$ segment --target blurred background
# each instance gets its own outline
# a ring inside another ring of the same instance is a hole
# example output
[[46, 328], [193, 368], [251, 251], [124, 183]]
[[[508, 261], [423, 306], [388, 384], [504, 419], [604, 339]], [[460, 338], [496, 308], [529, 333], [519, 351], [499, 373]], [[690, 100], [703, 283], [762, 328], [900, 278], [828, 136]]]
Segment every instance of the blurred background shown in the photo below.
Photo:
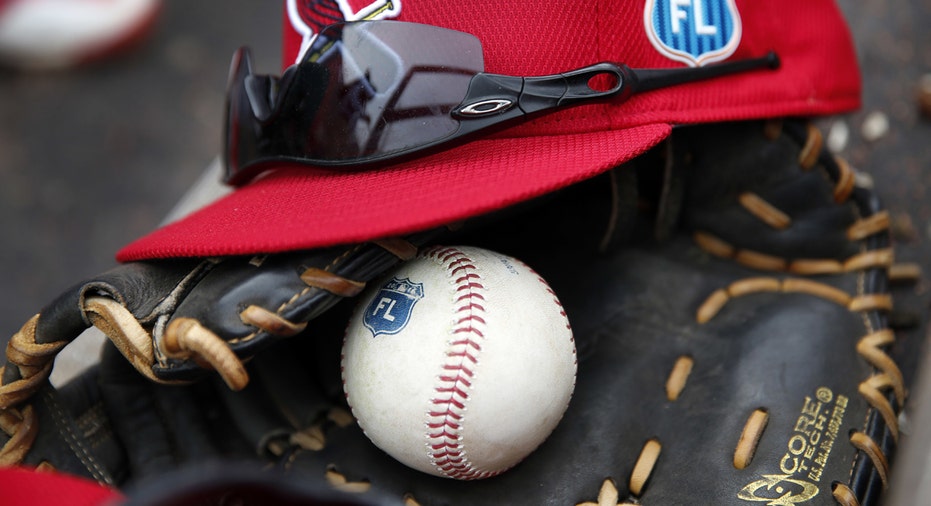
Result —
[[165, 1], [148, 37], [114, 57], [72, 69], [40, 72], [0, 68], [0, 336], [2, 343], [42, 306], [72, 284], [114, 266], [113, 254], [122, 246], [155, 228], [219, 152], [227, 76], [232, 53], [243, 44], [253, 48], [257, 73], [279, 73], [283, 1], [225, 0]]
[[[0, 345], [41, 307], [71, 285], [114, 266], [113, 254], [122, 246], [156, 227], [216, 157], [221, 142], [224, 94], [230, 57], [239, 45], [253, 48], [257, 73], [279, 72], [282, 1], [227, 0], [165, 1], [148, 38], [119, 56], [68, 71], [34, 72], [0, 68]], [[853, 114], [819, 121], [830, 145], [870, 179], [893, 216], [898, 262], [916, 262], [931, 276], [931, 76], [931, 12], [931, 0], [839, 0], [855, 39], [863, 76], [863, 109]], [[923, 341], [929, 306], [929, 283], [924, 280], [916, 285], [896, 289], [916, 291], [918, 297], [901, 309], [916, 316], [918, 325], [899, 338]], [[897, 356], [909, 378], [913, 375], [922, 355]]]

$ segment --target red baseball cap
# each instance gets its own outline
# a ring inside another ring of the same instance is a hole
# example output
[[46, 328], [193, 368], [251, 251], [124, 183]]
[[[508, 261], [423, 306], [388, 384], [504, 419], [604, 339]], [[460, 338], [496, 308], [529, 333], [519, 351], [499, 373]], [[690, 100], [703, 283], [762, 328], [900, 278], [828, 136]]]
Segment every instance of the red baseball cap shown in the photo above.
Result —
[[116, 255], [119, 261], [174, 257], [270, 253], [358, 242], [425, 229], [499, 209], [593, 177], [642, 154], [668, 136], [673, 125], [773, 117], [836, 114], [860, 107], [860, 74], [849, 30], [835, 3], [823, 0], [677, 0], [540, 2], [527, 0], [451, 2], [447, 0], [286, 0], [283, 55], [285, 67], [292, 64], [322, 26], [335, 20], [390, 19], [434, 25], [474, 34], [482, 43], [486, 72], [519, 76], [551, 75], [608, 60], [636, 68], [674, 68], [760, 57], [774, 50], [781, 60], [780, 69], [748, 72], [651, 91], [622, 102], [584, 105], [555, 112], [434, 154], [368, 170], [342, 171], [285, 162], [268, 167], [265, 173], [215, 202], [128, 245]]

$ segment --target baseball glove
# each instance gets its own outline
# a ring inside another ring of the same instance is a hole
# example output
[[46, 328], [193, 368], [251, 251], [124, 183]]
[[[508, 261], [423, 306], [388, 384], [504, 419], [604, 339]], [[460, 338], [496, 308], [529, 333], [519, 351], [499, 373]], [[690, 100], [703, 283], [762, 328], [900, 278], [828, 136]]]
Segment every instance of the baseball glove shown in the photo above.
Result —
[[[129, 264], [72, 289], [27, 323], [10, 342], [0, 390], [1, 463], [53, 467], [128, 490], [134, 504], [163, 504], [154, 498], [231, 494], [243, 473], [202, 473], [205, 464], [253, 461], [286, 473], [264, 482], [271, 490], [288, 481], [302, 484], [296, 494], [310, 501], [341, 500], [357, 504], [714, 504], [719, 505], [878, 504], [887, 488], [908, 386], [890, 350], [918, 343], [898, 340], [890, 325], [892, 281], [896, 279], [887, 213], [846, 163], [823, 150], [819, 132], [804, 122], [785, 120], [678, 127], [668, 141], [623, 167], [550, 195], [452, 228], [354, 246], [257, 257], [158, 261]], [[344, 399], [339, 369], [342, 335], [358, 294], [366, 283], [434, 243], [475, 245], [520, 258], [544, 277], [559, 296], [572, 326], [578, 354], [578, 379], [568, 410], [552, 435], [520, 465], [491, 479], [462, 481], [429, 476], [399, 464], [372, 444], [354, 421]], [[89, 324], [102, 328], [110, 339], [97, 368], [58, 390], [47, 384], [53, 356]], [[177, 469], [209, 479], [178, 481]]]

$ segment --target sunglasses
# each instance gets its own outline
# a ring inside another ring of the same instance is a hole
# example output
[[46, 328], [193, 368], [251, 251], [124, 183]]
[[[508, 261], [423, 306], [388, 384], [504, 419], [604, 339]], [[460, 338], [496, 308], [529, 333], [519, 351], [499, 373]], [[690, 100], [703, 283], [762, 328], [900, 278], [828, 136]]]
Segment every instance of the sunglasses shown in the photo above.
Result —
[[235, 53], [230, 70], [224, 152], [227, 183], [243, 184], [273, 162], [290, 161], [339, 170], [356, 170], [418, 155], [424, 155], [532, 117], [573, 106], [609, 100], [620, 103], [635, 94], [721, 76], [779, 66], [777, 54], [702, 67], [667, 69], [634, 69], [622, 64], [603, 62], [552, 76], [522, 77], [485, 73], [481, 42], [471, 34], [428, 25], [395, 21], [370, 21], [329, 25], [317, 35], [299, 63], [289, 66], [280, 77], [253, 74], [250, 50], [242, 48]]

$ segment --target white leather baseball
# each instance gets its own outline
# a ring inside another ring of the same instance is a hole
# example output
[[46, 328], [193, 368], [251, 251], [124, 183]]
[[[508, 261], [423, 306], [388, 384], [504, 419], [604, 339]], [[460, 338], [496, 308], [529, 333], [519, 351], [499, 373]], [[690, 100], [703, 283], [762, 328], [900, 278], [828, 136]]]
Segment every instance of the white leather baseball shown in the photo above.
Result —
[[495, 476], [520, 462], [549, 436], [565, 412], [574, 388], [577, 363], [571, 328], [558, 298], [541, 277], [515, 258], [474, 247], [436, 247], [421, 253], [364, 294], [348, 326], [343, 349], [342, 368], [345, 394], [359, 425], [374, 444], [404, 464], [430, 474], [460, 479], [475, 479]]

